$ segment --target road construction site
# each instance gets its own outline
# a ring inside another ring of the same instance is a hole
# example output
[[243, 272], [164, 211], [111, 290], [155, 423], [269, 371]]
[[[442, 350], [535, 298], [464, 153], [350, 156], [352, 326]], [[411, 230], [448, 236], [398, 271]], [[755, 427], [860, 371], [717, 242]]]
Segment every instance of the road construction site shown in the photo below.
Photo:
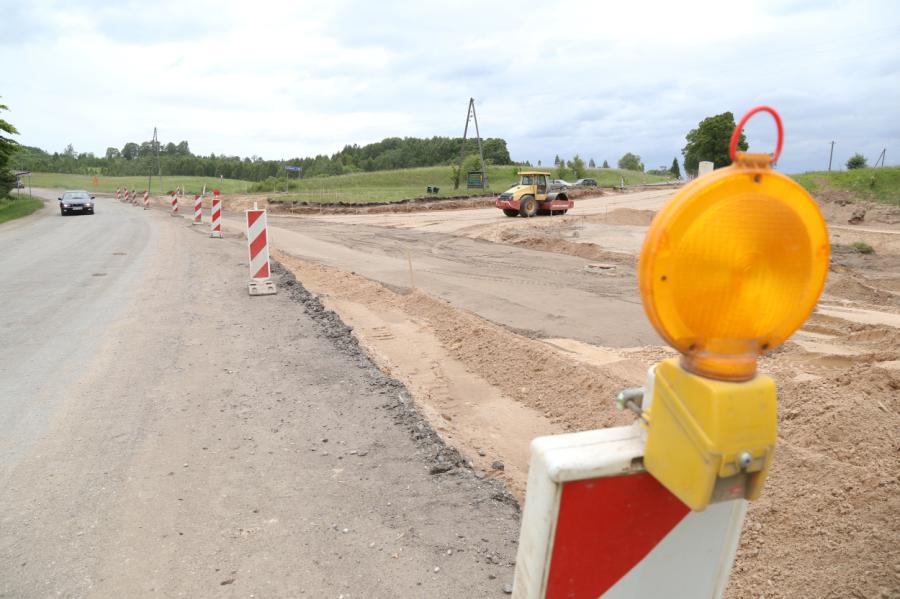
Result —
[[[187, 576], [196, 596], [216, 587], [280, 596], [303, 580], [311, 597], [337, 588], [355, 596], [499, 596], [511, 574], [518, 524], [514, 504], [524, 498], [530, 442], [535, 436], [630, 423], [633, 415], [613, 409], [618, 391], [643, 384], [648, 366], [672, 354], [645, 318], [636, 283], [637, 256], [649, 222], [675, 190], [657, 189], [580, 198], [566, 216], [509, 219], [495, 208], [358, 213], [354, 210], [296, 214], [277, 208], [268, 216], [272, 257], [283, 266], [279, 296], [247, 298], [243, 209], [265, 197], [225, 197], [224, 241], [211, 240], [182, 218], [170, 218], [161, 199], [147, 212], [103, 198], [96, 219], [115, 232], [86, 264], [53, 264], [53, 253], [40, 248], [57, 225], [40, 213], [0, 232], [0, 242], [34, 245], [31, 271], [56, 278], [52, 286], [37, 273], [29, 286], [48, 290], [42, 303], [17, 308], [42, 326], [70, 331], [69, 323], [41, 317], [61, 313], [73, 291], [109, 285], [101, 313], [75, 315], [74, 350], [92, 358], [82, 370], [52, 370], [69, 355], [49, 355], [21, 328], [19, 342], [4, 344], [4, 365], [27, 364], [30, 370], [7, 369], [8, 397], [24, 396], [37, 368], [53, 372], [36, 396], [35, 417], [23, 418], [15, 406], [5, 410], [5, 433], [28, 441], [4, 448], [3, 531], [0, 595], [48, 594], [62, 590], [107, 597], [132, 587], [172, 596]], [[779, 385], [779, 437], [774, 467], [761, 499], [750, 505], [727, 597], [896, 597], [900, 588], [900, 458], [900, 211], [881, 206], [866, 209], [822, 198], [833, 246], [828, 283], [817, 309], [803, 328], [759, 364]], [[68, 249], [103, 235], [103, 228], [79, 234], [67, 219]], [[165, 548], [141, 561], [138, 549], [148, 543]], [[73, 454], [80, 467], [63, 471], [53, 466]], [[175, 506], [158, 518], [160, 500]], [[10, 270], [4, 280], [30, 280]], [[42, 572], [52, 563], [60, 565], [51, 577]], [[19, 345], [35, 351], [17, 359]], [[291, 572], [272, 582], [272, 572]]]
[[[620, 389], [643, 385], [648, 366], [675, 353], [657, 336], [644, 315], [636, 285], [637, 255], [652, 216], [675, 192], [669, 189], [603, 195], [579, 200], [566, 217], [506, 218], [497, 208], [364, 214], [272, 215], [270, 225], [274, 256], [351, 327], [367, 352], [384, 372], [409, 387], [418, 408], [442, 437], [466, 456], [484, 477], [500, 480], [522, 501], [532, 437], [631, 422], [632, 415], [615, 411], [612, 400]], [[761, 370], [774, 377], [779, 387], [779, 440], [774, 470], [761, 500], [751, 504], [728, 597], [893, 596], [900, 587], [900, 527], [897, 523], [900, 380], [900, 210], [870, 205], [861, 223], [853, 217], [861, 208], [824, 199], [821, 207], [830, 224], [833, 254], [827, 286], [815, 313], [788, 343], [761, 361]], [[875, 252], [862, 254], [852, 244], [868, 244]], [[230, 220], [231, 231], [240, 233], [239, 219]]]

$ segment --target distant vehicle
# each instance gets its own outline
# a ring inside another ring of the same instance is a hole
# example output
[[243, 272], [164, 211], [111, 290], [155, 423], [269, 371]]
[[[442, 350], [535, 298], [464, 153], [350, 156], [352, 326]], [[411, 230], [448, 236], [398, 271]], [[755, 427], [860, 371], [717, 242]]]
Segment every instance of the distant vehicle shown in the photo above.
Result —
[[590, 178], [583, 178], [578, 180], [573, 184], [576, 186], [594, 187], [598, 186], [597, 180]]
[[71, 213], [83, 213], [94, 214], [94, 196], [83, 190], [70, 190], [65, 192], [63, 196], [58, 199], [62, 217]]
[[574, 202], [570, 200], [564, 191], [558, 192], [551, 191], [549, 177], [550, 173], [543, 171], [524, 171], [518, 173], [520, 178], [518, 183], [498, 196], [494, 206], [503, 210], [505, 215], [510, 217], [521, 216], [526, 218], [541, 214], [565, 213], [574, 206]]
[[20, 179], [18, 179], [17, 178], [15, 187], [18, 189], [21, 189], [26, 187], [25, 183]]
[[553, 179], [550, 184], [551, 188], [556, 189], [564, 189], [572, 186], [572, 184], [564, 180], [560, 179]]

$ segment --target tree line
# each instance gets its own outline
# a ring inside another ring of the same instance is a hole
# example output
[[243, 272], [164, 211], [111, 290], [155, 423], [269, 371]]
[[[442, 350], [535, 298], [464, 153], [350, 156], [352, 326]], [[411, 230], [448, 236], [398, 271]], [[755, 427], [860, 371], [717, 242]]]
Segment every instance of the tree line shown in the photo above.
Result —
[[[284, 166], [300, 166], [304, 177], [328, 176], [359, 172], [451, 164], [458, 160], [462, 146], [462, 138], [436, 137], [431, 138], [393, 137], [367, 145], [347, 145], [338, 153], [302, 158], [293, 158], [285, 161], [267, 160], [257, 156], [245, 157], [212, 154], [205, 156], [192, 154], [187, 141], [166, 144], [150, 141], [140, 143], [128, 142], [121, 149], [110, 146], [102, 157], [89, 152], [77, 152], [70, 143], [63, 152], [49, 153], [37, 147], [19, 146], [11, 158], [13, 168], [32, 171], [112, 176], [146, 175], [156, 171], [158, 159], [164, 175], [204, 176], [259, 181], [284, 176]], [[489, 164], [504, 165], [512, 164], [505, 139], [489, 138], [482, 140], [485, 162]], [[465, 155], [478, 154], [477, 141], [470, 139], [465, 142]]]

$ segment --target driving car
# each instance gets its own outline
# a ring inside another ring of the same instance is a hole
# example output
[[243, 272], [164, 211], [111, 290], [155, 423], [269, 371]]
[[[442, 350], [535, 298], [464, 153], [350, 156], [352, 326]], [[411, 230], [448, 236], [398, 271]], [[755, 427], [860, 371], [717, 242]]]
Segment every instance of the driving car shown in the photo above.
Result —
[[83, 190], [67, 190], [62, 197], [58, 197], [61, 214], [63, 216], [72, 213], [81, 213], [94, 214], [94, 196]]
[[578, 180], [573, 184], [576, 186], [595, 187], [599, 185], [596, 180], [591, 178], [583, 178]]
[[564, 180], [560, 179], [554, 179], [550, 181], [550, 185], [551, 189], [564, 189], [572, 186], [573, 185]]

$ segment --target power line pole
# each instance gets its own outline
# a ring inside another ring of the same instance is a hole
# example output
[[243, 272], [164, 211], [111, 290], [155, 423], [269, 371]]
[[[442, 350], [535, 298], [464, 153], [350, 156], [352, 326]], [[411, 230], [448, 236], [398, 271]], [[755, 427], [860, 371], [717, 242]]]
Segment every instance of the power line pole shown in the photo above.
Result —
[[884, 167], [884, 164], [886, 152], [886, 148], [884, 148], [877, 159], [876, 160], [874, 166], [875, 168], [879, 167], [879, 161], [881, 167]]
[[[159, 154], [159, 145], [157, 132], [157, 128], [154, 127], [152, 142], [151, 142], [155, 150], [156, 162], [159, 180], [159, 195], [163, 196], [163, 184], [160, 159]], [[151, 191], [153, 170], [151, 165], [149, 177], [148, 178], [148, 191]]]
[[828, 171], [830, 172], [832, 169], [833, 147], [834, 148], [835, 141], [831, 141], [831, 148], [830, 152], [829, 159]]
[[474, 99], [470, 98], [467, 111], [467, 115], [461, 147], [460, 154], [459, 166], [454, 183], [454, 189], [458, 189], [460, 176], [465, 154], [465, 143], [467, 139], [468, 128], [470, 120], [474, 120], [476, 132], [477, 143], [481, 162], [482, 182], [483, 188], [489, 188], [483, 155], [483, 149], [475, 109]]

